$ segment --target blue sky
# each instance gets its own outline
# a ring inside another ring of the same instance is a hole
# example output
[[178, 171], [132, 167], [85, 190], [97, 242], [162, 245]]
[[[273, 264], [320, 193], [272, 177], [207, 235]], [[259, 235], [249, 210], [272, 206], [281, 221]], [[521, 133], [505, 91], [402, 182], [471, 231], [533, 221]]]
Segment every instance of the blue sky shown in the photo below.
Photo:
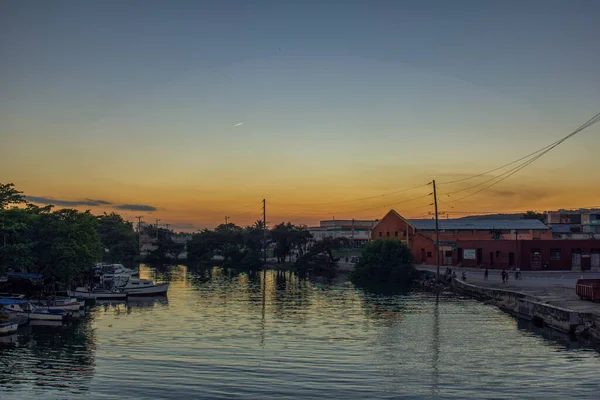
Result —
[[[249, 204], [266, 196], [279, 199], [282, 219], [300, 211], [286, 210], [285, 203], [293, 198], [297, 203], [362, 197], [427, 181], [434, 177], [482, 172], [507, 162], [560, 138], [599, 111], [600, 98], [599, 1], [390, 1], [386, 2], [174, 1], [5, 1], [0, 4], [0, 128], [4, 145], [0, 150], [0, 173], [34, 196], [52, 196], [69, 201], [105, 194], [111, 203], [153, 202], [165, 213], [178, 211], [177, 218], [201, 219], [220, 212], [225, 198]], [[533, 180], [544, 186], [551, 175], [579, 185], [583, 173], [598, 175], [598, 129], [593, 127], [504, 184], [519, 193]], [[500, 208], [507, 202], [486, 198], [487, 207]], [[539, 206], [562, 206], [555, 199]], [[515, 195], [511, 208], [525, 200]]]

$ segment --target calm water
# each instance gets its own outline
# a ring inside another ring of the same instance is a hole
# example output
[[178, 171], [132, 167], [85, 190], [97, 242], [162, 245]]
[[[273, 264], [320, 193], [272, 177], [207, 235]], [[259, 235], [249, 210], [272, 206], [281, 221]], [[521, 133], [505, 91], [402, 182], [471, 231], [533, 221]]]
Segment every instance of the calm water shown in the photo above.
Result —
[[[259, 399], [280, 398], [308, 399], [321, 398], [355, 399], [376, 398], [543, 398], [548, 399], [597, 398], [600, 387], [600, 355], [592, 350], [578, 349], [559, 335], [535, 330], [492, 307], [468, 299], [415, 292], [402, 296], [372, 296], [354, 288], [341, 277], [332, 282], [302, 280], [292, 274], [262, 273], [252, 276], [245, 274], [229, 275], [217, 269], [194, 275], [181, 266], [157, 277], [172, 280], [168, 299], [152, 299], [126, 303], [97, 305], [87, 320], [68, 327], [25, 327], [16, 337], [0, 338], [0, 399], [65, 398], [229, 398]], [[142, 276], [155, 276], [153, 271], [143, 270]]]

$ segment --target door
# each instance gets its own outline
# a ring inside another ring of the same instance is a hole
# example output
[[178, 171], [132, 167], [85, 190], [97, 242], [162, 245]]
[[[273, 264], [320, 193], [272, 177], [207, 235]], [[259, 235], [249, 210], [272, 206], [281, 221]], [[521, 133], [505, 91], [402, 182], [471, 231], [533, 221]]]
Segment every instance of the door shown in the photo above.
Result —
[[453, 252], [451, 250], [448, 250], [444, 251], [444, 265], [451, 265], [453, 264], [452, 255]]
[[515, 253], [513, 252], [509, 252], [509, 267], [515, 266]]
[[590, 261], [592, 270], [593, 269], [600, 269], [600, 250], [593, 250], [591, 254], [591, 261]]
[[477, 264], [478, 266], [482, 264], [482, 250], [483, 249], [479, 248], [476, 250], [476, 254]]
[[579, 249], [576, 249], [572, 250], [572, 267], [573, 269], [577, 269], [581, 268], [581, 253]]

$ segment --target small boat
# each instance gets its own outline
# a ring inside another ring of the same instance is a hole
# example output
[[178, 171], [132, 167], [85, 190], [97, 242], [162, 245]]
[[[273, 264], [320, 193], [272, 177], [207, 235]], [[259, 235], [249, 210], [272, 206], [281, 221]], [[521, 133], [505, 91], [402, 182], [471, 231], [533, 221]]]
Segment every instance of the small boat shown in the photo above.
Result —
[[84, 299], [80, 301], [75, 298], [67, 297], [63, 297], [61, 298], [55, 298], [44, 300], [39, 301], [34, 304], [37, 308], [38, 307], [46, 308], [50, 310], [77, 311], [84, 308], [85, 303]]
[[19, 317], [26, 316], [31, 320], [43, 320], [62, 321], [71, 316], [71, 313], [58, 310], [52, 310], [36, 307], [26, 300], [4, 299], [0, 299], [0, 305], [7, 314], [11, 317]]
[[123, 292], [130, 296], [157, 296], [166, 295], [167, 291], [168, 291], [169, 283], [155, 284], [154, 281], [150, 280], [133, 278], [129, 278], [124, 285], [119, 287]]
[[85, 299], [97, 299], [95, 300], [105, 299], [109, 300], [111, 299], [118, 300], [127, 298], [127, 294], [123, 292], [118, 290], [96, 289], [91, 289], [84, 287], [78, 287], [73, 290], [68, 290], [68, 295], [72, 297], [81, 297]]
[[5, 322], [0, 322], [0, 335], [9, 335], [14, 333], [17, 331], [19, 324], [16, 322], [9, 321]]

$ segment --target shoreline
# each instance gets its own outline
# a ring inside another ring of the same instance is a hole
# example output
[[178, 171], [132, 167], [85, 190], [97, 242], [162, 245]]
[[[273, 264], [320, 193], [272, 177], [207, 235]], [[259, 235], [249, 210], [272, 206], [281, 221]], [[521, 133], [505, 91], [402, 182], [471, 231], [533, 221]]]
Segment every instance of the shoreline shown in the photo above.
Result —
[[487, 287], [455, 279], [450, 286], [457, 292], [468, 295], [474, 298], [494, 305], [501, 310], [519, 318], [523, 318], [584, 340], [592, 340], [595, 344], [600, 345], [600, 313], [579, 311], [569, 308], [558, 306], [536, 296], [515, 290]]

